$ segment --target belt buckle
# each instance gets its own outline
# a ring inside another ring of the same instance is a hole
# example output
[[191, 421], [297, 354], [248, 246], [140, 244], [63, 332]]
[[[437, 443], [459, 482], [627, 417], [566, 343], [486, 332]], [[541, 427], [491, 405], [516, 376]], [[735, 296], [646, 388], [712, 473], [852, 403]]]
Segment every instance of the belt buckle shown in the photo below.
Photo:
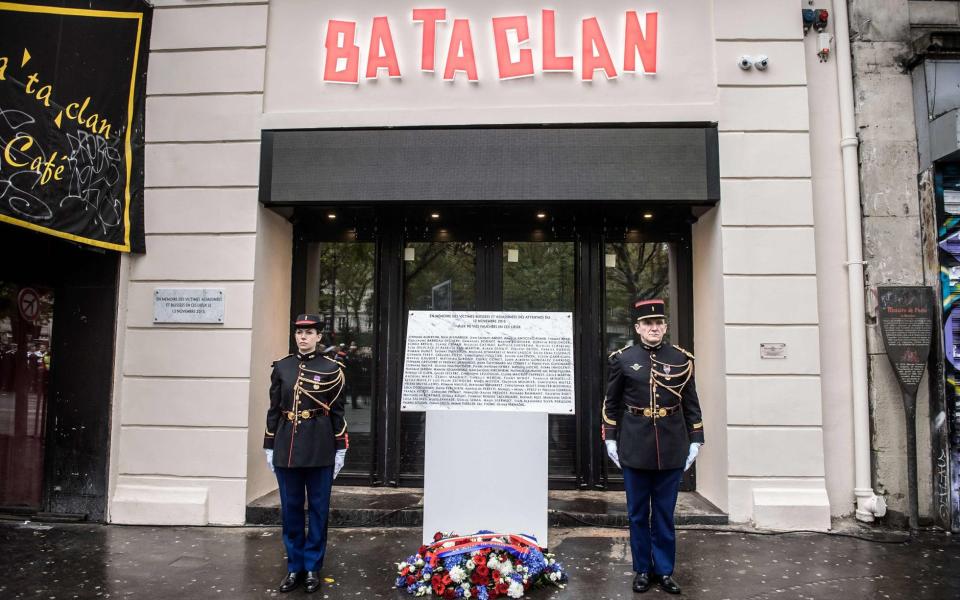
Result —
[[667, 416], [667, 410], [664, 408], [660, 408], [658, 412], [658, 416], [660, 417], [664, 417]]
[[304, 410], [300, 413], [300, 417], [303, 419], [307, 419], [310, 418], [310, 414], [309, 410]]
[[652, 411], [650, 408], [647, 408], [643, 409], [643, 416], [647, 417], [651, 417], [652, 415]]

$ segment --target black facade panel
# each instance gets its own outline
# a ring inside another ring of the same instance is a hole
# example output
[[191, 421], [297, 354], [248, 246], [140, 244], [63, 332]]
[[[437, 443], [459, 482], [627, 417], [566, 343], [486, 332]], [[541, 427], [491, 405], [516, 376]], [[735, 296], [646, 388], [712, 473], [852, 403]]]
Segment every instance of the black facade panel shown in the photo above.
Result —
[[553, 201], [576, 200], [714, 203], [719, 199], [719, 173], [716, 128], [711, 126], [638, 127], [634, 126], [452, 128], [272, 131], [264, 132], [260, 200], [267, 205], [324, 204], [334, 202], [444, 201]]

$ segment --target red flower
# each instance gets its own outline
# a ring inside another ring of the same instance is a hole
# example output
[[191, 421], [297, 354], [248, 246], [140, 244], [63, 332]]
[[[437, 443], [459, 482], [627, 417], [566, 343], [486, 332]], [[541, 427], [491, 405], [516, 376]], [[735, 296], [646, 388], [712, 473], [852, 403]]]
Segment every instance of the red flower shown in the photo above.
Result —
[[445, 586], [453, 583], [451, 578], [449, 574], [445, 573], [442, 577], [441, 581]]
[[505, 582], [501, 582], [496, 585], [496, 589], [498, 593], [502, 594], [506, 594], [509, 588], [509, 584]]
[[435, 586], [442, 584], [442, 582], [441, 577], [439, 573], [435, 573], [432, 577], [431, 579], [431, 583], [434, 587]]
[[501, 578], [500, 572], [497, 570], [492, 571], [492, 576], [495, 582], [499, 582]]
[[448, 588], [443, 594], [443, 598], [447, 600], [451, 600], [455, 598], [455, 592], [453, 588]]
[[432, 587], [433, 587], [434, 594], [438, 596], [442, 596], [444, 592], [445, 587], [442, 583], [434, 582]]
[[407, 575], [409, 576], [406, 576], [406, 581], [407, 585], [411, 585], [415, 583], [416, 582], [416, 578], [411, 575]]
[[443, 538], [443, 534], [440, 532], [436, 532], [433, 538], [434, 540], [434, 542], [436, 542]]
[[476, 566], [475, 572], [479, 574], [483, 577], [488, 577], [490, 572], [489, 568], [484, 564]]
[[409, 573], [410, 569], [409, 567], [404, 567], [400, 574], [401, 576], [405, 576]]
[[482, 586], [486, 586], [489, 582], [489, 578], [485, 575], [481, 575], [480, 573], [475, 571], [471, 576], [471, 582], [476, 585]]
[[485, 566], [487, 563], [487, 559], [485, 555], [477, 555], [472, 558], [472, 559], [477, 566]]
[[423, 545], [418, 549], [418, 553], [421, 557], [426, 556], [428, 549], [426, 545]]

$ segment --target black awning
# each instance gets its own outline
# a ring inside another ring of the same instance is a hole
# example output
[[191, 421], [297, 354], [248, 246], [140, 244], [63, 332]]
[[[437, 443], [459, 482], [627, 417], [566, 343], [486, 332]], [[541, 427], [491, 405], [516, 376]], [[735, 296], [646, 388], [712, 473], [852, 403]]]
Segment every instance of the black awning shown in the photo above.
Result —
[[495, 201], [629, 201], [713, 204], [720, 199], [717, 128], [713, 125], [679, 126], [589, 126], [355, 129], [272, 131], [263, 132], [260, 200], [267, 206], [290, 206], [341, 202], [446, 201], [484, 202]]

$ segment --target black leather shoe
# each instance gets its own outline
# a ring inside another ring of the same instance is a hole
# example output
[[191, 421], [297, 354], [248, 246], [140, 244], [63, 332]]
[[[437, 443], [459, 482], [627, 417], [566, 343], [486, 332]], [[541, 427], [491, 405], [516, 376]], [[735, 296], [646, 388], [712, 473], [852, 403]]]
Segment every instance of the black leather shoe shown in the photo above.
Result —
[[680, 586], [673, 580], [671, 576], [667, 575], [659, 576], [659, 585], [662, 590], [668, 593], [673, 594], [680, 594], [681, 590]]
[[304, 591], [307, 593], [314, 593], [319, 589], [321, 585], [321, 581], [317, 572], [315, 571], [307, 571], [304, 584]]
[[278, 591], [282, 593], [286, 593], [296, 589], [300, 581], [300, 574], [297, 572], [288, 572], [287, 574], [278, 587]]
[[643, 572], [643, 573], [638, 572], [635, 576], [632, 587], [633, 591], [637, 593], [643, 593], [649, 590], [651, 585], [650, 579], [648, 573]]

